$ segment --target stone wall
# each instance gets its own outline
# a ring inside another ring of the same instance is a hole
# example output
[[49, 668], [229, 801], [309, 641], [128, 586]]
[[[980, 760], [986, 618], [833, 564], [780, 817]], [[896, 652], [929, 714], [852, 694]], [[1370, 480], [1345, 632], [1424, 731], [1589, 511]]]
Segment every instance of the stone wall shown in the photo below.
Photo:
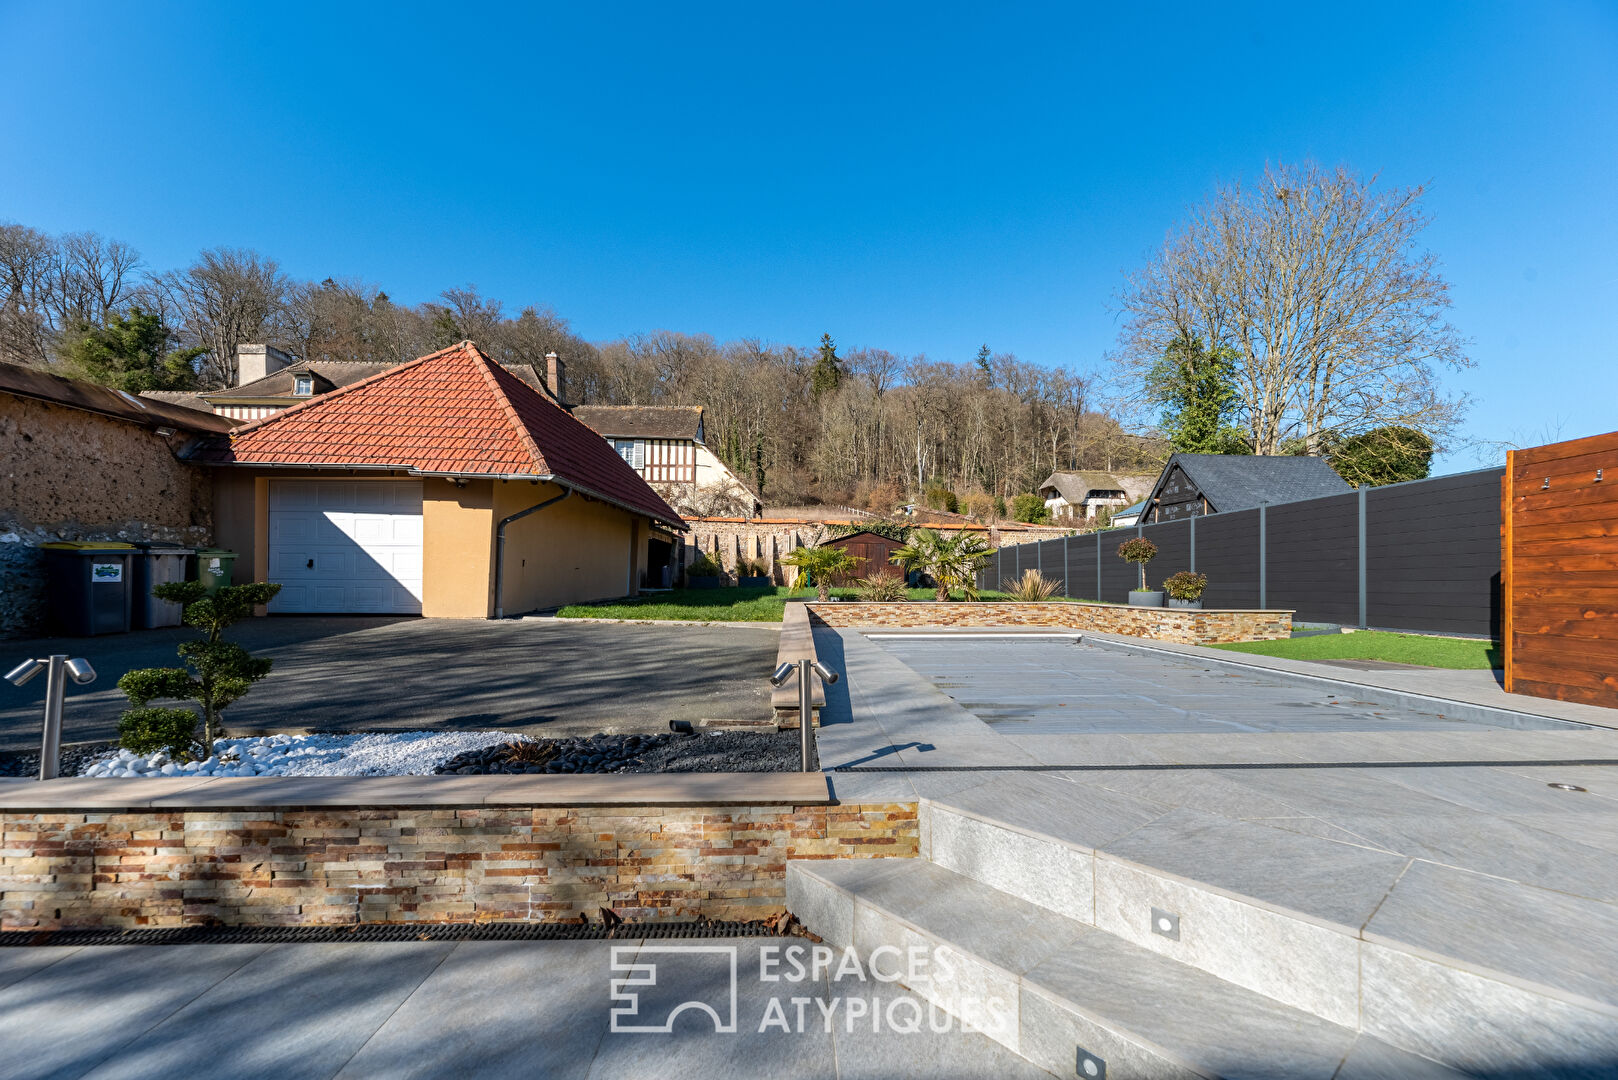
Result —
[[785, 860], [917, 855], [918, 829], [915, 803], [793, 806], [355, 809], [158, 810], [0, 814], [0, 929], [106, 926], [155, 927], [212, 924], [266, 926], [389, 922], [562, 921], [610, 908], [625, 919], [680, 921], [703, 916], [718, 920], [762, 919], [784, 910]]
[[211, 486], [206, 470], [177, 460], [173, 452], [186, 442], [183, 433], [165, 438], [139, 426], [94, 413], [0, 393], [0, 581], [0, 639], [38, 633], [44, 621], [43, 558], [38, 545], [57, 540], [165, 541], [191, 546], [207, 546], [212, 536]]
[[827, 626], [843, 628], [999, 628], [1040, 627], [1103, 632], [1188, 644], [1284, 639], [1290, 637], [1292, 612], [1272, 610], [1209, 610], [1153, 608], [1077, 602], [905, 603], [840, 603], [808, 605], [810, 612]]

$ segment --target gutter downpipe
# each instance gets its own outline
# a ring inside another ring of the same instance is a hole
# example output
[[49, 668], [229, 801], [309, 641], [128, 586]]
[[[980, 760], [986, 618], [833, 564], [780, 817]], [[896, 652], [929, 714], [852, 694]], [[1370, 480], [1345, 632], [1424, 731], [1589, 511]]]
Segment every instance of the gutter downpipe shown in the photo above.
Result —
[[504, 518], [497, 524], [494, 587], [495, 612], [492, 618], [497, 619], [503, 618], [502, 593], [506, 527], [512, 523], [566, 499], [573, 493], [572, 489], [564, 487], [561, 494]]

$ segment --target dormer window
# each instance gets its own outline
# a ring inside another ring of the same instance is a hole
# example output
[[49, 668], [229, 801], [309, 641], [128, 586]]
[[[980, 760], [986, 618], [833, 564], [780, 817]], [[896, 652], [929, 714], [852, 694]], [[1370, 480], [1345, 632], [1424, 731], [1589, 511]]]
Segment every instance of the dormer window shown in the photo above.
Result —
[[311, 375], [303, 374], [294, 376], [294, 396], [306, 397], [311, 396], [313, 392], [313, 384]]

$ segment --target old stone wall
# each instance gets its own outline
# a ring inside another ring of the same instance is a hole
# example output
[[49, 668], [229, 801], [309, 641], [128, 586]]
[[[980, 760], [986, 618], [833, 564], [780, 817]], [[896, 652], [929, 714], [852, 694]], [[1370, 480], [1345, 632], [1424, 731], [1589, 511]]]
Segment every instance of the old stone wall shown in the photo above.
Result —
[[703, 916], [719, 920], [762, 919], [784, 910], [786, 859], [917, 856], [918, 824], [915, 803], [823, 806], [697, 807], [270, 809], [228, 811], [8, 812], [0, 816], [0, 928], [151, 927], [215, 924], [265, 926], [388, 922], [561, 921], [609, 908], [625, 919], [680, 921]]
[[44, 621], [43, 558], [38, 545], [56, 540], [166, 541], [191, 546], [207, 546], [212, 536], [211, 485], [205, 469], [176, 460], [174, 452], [187, 440], [185, 434], [164, 437], [140, 426], [93, 413], [0, 393], [0, 639], [38, 633]]
[[1210, 610], [1151, 608], [1077, 602], [907, 603], [861, 603], [808, 604], [810, 612], [828, 626], [843, 628], [1002, 628], [1039, 627], [1097, 631], [1188, 644], [1200, 644], [1289, 638], [1292, 612], [1269, 610]]

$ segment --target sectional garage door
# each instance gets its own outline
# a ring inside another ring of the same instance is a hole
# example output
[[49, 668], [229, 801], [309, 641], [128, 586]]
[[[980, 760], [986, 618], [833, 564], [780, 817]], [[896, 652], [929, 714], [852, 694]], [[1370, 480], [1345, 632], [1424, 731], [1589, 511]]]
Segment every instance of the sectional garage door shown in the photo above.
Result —
[[422, 485], [417, 481], [272, 480], [269, 495], [269, 580], [284, 586], [268, 609], [274, 613], [370, 613], [421, 614], [423, 553]]

